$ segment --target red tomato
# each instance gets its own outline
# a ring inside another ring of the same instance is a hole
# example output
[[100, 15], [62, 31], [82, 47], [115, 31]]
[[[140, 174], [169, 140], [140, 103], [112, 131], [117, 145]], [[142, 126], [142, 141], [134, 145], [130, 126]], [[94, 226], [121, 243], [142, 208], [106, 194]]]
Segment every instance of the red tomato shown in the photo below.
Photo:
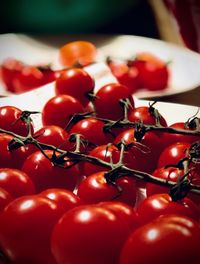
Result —
[[124, 131], [118, 135], [114, 141], [115, 144], [118, 144], [123, 141], [126, 144], [133, 144], [133, 145], [127, 152], [129, 153], [125, 155], [124, 163], [125, 162], [126, 162], [128, 167], [132, 168], [133, 169], [142, 171], [150, 173], [156, 168], [158, 159], [161, 151], [161, 142], [159, 137], [157, 133], [152, 132], [148, 132], [137, 142], [136, 138], [135, 137], [136, 132], [135, 129], [131, 128]]
[[13, 199], [13, 198], [9, 192], [8, 192], [4, 189], [0, 187], [0, 213]]
[[165, 193], [161, 193], [163, 194], [156, 194], [148, 197], [141, 202], [137, 209], [139, 220], [141, 224], [145, 224], [152, 221], [153, 220], [157, 217], [164, 214], [178, 214], [182, 215], [187, 216], [198, 221], [199, 219], [199, 212], [197, 206], [190, 199], [186, 198], [183, 199], [175, 202], [173, 202], [171, 197], [167, 194]]
[[1, 66], [1, 77], [3, 82], [4, 82], [6, 89], [10, 92], [15, 92], [15, 87], [13, 81], [18, 72], [20, 72], [23, 68], [24, 64], [20, 61], [13, 58], [9, 59], [4, 60]]
[[75, 264], [103, 264], [117, 264], [121, 248], [127, 237], [130, 232], [130, 228], [128, 224], [125, 220], [118, 216], [112, 211], [104, 207], [91, 205], [86, 206], [80, 206], [70, 210], [66, 213], [63, 216], [56, 225], [53, 231], [51, 243], [52, 252], [58, 264], [68, 263]]
[[130, 108], [134, 108], [134, 102], [128, 87], [124, 86], [125, 85], [111, 83], [104, 86], [96, 93], [96, 97], [94, 102], [97, 115], [98, 116], [104, 118], [116, 120], [123, 118], [124, 109], [122, 105], [120, 104], [120, 100], [125, 99], [129, 99], [131, 104]]
[[46, 103], [42, 111], [42, 119], [43, 125], [56, 125], [65, 128], [73, 114], [77, 113], [81, 113], [84, 112], [83, 106], [80, 103], [77, 99], [68, 95], [60, 95], [52, 98], [48, 101]]
[[[0, 128], [1, 128], [5, 130], [10, 131], [23, 136], [27, 136], [28, 132], [28, 128], [26, 123], [22, 118], [22, 111], [16, 107], [12, 106], [3, 106], [1, 107], [0, 108]], [[33, 132], [33, 127], [32, 130]]]
[[140, 87], [140, 85], [138, 75], [139, 73], [136, 67], [132, 66], [133, 67], [129, 67], [123, 62], [112, 62], [108, 64], [114, 76], [116, 77], [120, 84], [127, 86], [132, 94], [136, 92]]
[[163, 167], [167, 165], [175, 165], [182, 159], [187, 156], [187, 151], [190, 147], [190, 144], [186, 142], [179, 142], [181, 143], [176, 143], [171, 145], [164, 149], [160, 156], [159, 160], [158, 161], [158, 168]]
[[56, 203], [56, 205], [62, 207], [64, 212], [68, 211], [68, 210], [73, 208], [82, 204], [82, 203], [80, 199], [77, 195], [70, 191], [65, 189], [53, 188], [55, 189], [47, 189], [40, 193], [41, 196], [48, 198]]
[[99, 206], [106, 208], [110, 210], [114, 213], [119, 217], [120, 217], [124, 220], [129, 224], [131, 230], [135, 230], [139, 225], [138, 220], [138, 216], [136, 212], [133, 207], [132, 207], [127, 204], [121, 202], [113, 201], [105, 201], [107, 202], [102, 202], [97, 205], [101, 205]]
[[61, 47], [59, 51], [59, 57], [60, 63], [64, 66], [69, 67], [73, 66], [77, 64], [84, 66], [93, 62], [94, 62], [97, 52], [97, 50], [95, 46], [91, 42], [85, 41], [73, 41], [75, 42], [70, 42]]
[[86, 140], [94, 146], [96, 146], [106, 144], [110, 142], [111, 135], [104, 133], [103, 128], [105, 123], [92, 117], [88, 117], [90, 118], [86, 118], [79, 121], [75, 124], [72, 127], [69, 133], [70, 135], [73, 134], [81, 134], [84, 140]]
[[[184, 171], [177, 168], [171, 167], [167, 167], [169, 168], [159, 168], [155, 170], [152, 174], [155, 178], [156, 177], [160, 179], [163, 179], [167, 181], [177, 182], [180, 177], [184, 176]], [[168, 193], [169, 191], [169, 187], [162, 186], [158, 184], [148, 183], [146, 185], [146, 190], [147, 196], [150, 196], [154, 194], [163, 193]]]
[[61, 149], [68, 150], [70, 146], [69, 142], [68, 141], [68, 133], [62, 128], [58, 126], [50, 125], [48, 126], [44, 126], [40, 129], [34, 133], [34, 138], [35, 136], [38, 142], [50, 145], [52, 145]]
[[113, 200], [123, 202], [132, 206], [134, 206], [136, 201], [136, 188], [135, 181], [133, 178], [126, 176], [121, 177], [116, 180], [116, 184], [120, 189], [121, 187], [121, 194], [119, 191], [116, 186], [111, 184], [107, 183], [105, 176], [105, 171], [101, 171], [91, 175], [86, 178], [82, 181], [78, 187], [77, 193], [83, 202], [90, 204], [105, 201], [111, 201]]
[[[129, 121], [133, 122], [137, 122], [141, 121], [145, 124], [155, 125], [156, 123], [156, 119], [153, 113], [154, 112], [150, 110], [153, 109], [150, 107], [142, 106], [134, 109], [131, 109], [128, 115], [128, 117]], [[165, 127], [167, 126], [167, 123], [163, 116], [160, 115], [160, 124]]]
[[[68, 161], [67, 157], [65, 160], [64, 168], [55, 165], [46, 157], [39, 151], [36, 152], [35, 152], [27, 158], [23, 165], [22, 170], [26, 172], [34, 182], [36, 189], [37, 193], [38, 192], [42, 191], [48, 188], [65, 188], [69, 190], [74, 190], [75, 187], [78, 179], [78, 172], [76, 167], [74, 166], [73, 166], [69, 168], [66, 167], [72, 165], [72, 162]], [[47, 150], [45, 150], [45, 154], [49, 157], [51, 157], [53, 153], [53, 151]]]
[[[111, 162], [112, 158], [112, 156], [113, 152], [117, 152], [119, 153], [118, 149], [113, 145], [101, 145], [99, 146], [98, 146], [89, 152], [89, 156], [95, 157], [102, 160], [107, 162]], [[84, 172], [83, 172], [85, 176], [87, 176], [100, 171], [106, 170], [106, 167], [93, 164], [90, 162], [84, 162], [84, 169], [83, 167]]]
[[41, 67], [26, 65], [28, 66], [25, 66], [16, 74], [14, 80], [13, 78], [14, 92], [17, 93], [22, 93], [37, 88], [53, 81], [56, 79], [56, 72], [55, 72], [48, 67], [44, 67], [40, 66]]
[[125, 244], [122, 250], [119, 263], [122, 264], [147, 264], [163, 263], [161, 264], [178, 263], [184, 264], [193, 263], [198, 263], [199, 257], [200, 231], [200, 227], [198, 223], [192, 219], [185, 216], [173, 215], [165, 215], [150, 223], [141, 227], [131, 234]]
[[92, 93], [95, 85], [93, 78], [85, 71], [82, 69], [77, 68], [73, 68], [62, 72], [59, 78], [58, 77], [55, 83], [55, 91], [57, 95], [64, 94], [70, 95], [78, 100], [85, 106], [89, 103], [89, 99], [87, 96], [88, 93]]
[[167, 67], [167, 64], [155, 56], [151, 54], [144, 53], [142, 54], [138, 54], [137, 58], [136, 60], [132, 62], [132, 66], [136, 67], [138, 71], [138, 76], [141, 84], [143, 88], [154, 91], [158, 90], [162, 90], [166, 88], [167, 88], [168, 83], [169, 79], [169, 71]]
[[8, 145], [11, 140], [13, 140], [13, 136], [8, 135], [4, 134], [1, 134], [0, 137], [0, 168], [15, 168], [19, 169], [21, 168], [23, 163], [28, 156], [29, 156], [31, 152], [31, 148], [28, 146], [23, 146], [13, 150], [9, 150]]
[[52, 255], [50, 247], [50, 238], [54, 226], [62, 215], [63, 211], [50, 199], [36, 195], [29, 196], [23, 196], [14, 200], [5, 207], [0, 216], [0, 246], [4, 254], [10, 259], [11, 263], [21, 264], [25, 264], [29, 263], [34, 264], [42, 264], [46, 263], [51, 264], [56, 264], [56, 262]]
[[35, 194], [35, 187], [30, 177], [24, 172], [20, 170], [8, 168], [0, 168], [0, 187], [3, 188], [11, 194], [13, 198], [16, 198], [24, 195], [28, 195]]
[[[172, 144], [179, 142], [186, 142], [191, 144], [196, 141], [198, 141], [200, 140], [200, 136], [183, 135], [179, 134], [166, 133], [162, 133], [161, 137], [164, 145], [166, 147]], [[181, 122], [177, 122], [179, 123], [175, 123], [170, 126], [169, 127], [177, 129], [186, 130], [194, 130], [197, 128], [188, 127], [185, 123]]]

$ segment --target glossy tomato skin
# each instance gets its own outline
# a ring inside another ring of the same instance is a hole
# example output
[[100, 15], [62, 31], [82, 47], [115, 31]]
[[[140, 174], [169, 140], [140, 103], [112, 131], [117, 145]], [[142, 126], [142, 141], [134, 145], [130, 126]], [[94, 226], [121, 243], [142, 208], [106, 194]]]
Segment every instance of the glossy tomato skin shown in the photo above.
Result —
[[136, 132], [135, 129], [131, 128], [126, 130], [122, 132], [115, 138], [114, 143], [118, 144], [123, 141], [126, 145], [133, 144], [126, 152], [125, 150], [124, 160], [125, 164], [129, 167], [133, 169], [151, 173], [154, 171], [157, 166], [158, 159], [160, 154], [162, 150], [162, 143], [160, 140], [160, 138], [157, 133], [151, 132], [147, 132], [140, 140], [136, 140], [135, 136]]
[[68, 211], [63, 216], [56, 225], [53, 231], [51, 245], [53, 254], [58, 264], [64, 263], [79, 264], [116, 264], [118, 260], [121, 248], [127, 237], [130, 232], [130, 229], [127, 222], [108, 209], [95, 205], [84, 206], [80, 206]]
[[28, 195], [35, 194], [35, 188], [34, 184], [29, 176], [24, 172], [20, 170], [9, 168], [0, 168], [0, 187], [5, 189], [6, 190], [11, 194], [13, 198], [16, 198], [24, 195]]
[[[112, 160], [112, 156], [113, 152], [117, 152], [119, 154], [119, 152], [117, 148], [113, 145], [100, 145], [90, 151], [88, 155], [94, 157], [95, 157], [102, 160], [103, 161], [109, 162]], [[93, 164], [89, 162], [84, 162], [83, 168], [84, 172], [83, 172], [85, 176], [87, 176], [95, 173], [101, 171], [106, 170], [106, 167]], [[115, 156], [117, 155], [116, 153]], [[119, 157], [119, 155], [117, 156]]]
[[89, 117], [79, 121], [75, 124], [72, 127], [69, 132], [70, 136], [72, 134], [77, 134], [77, 133], [82, 135], [82, 139], [86, 140], [87, 141], [92, 145], [90, 149], [95, 147], [96, 146], [106, 144], [110, 142], [111, 137], [109, 134], [105, 133], [103, 129], [104, 125], [104, 122], [101, 121], [96, 119], [93, 117]]
[[0, 246], [4, 254], [10, 259], [11, 263], [21, 264], [25, 264], [29, 263], [34, 264], [43, 264], [41, 263], [57, 264], [51, 253], [50, 246], [50, 239], [53, 228], [56, 223], [64, 212], [51, 200], [37, 195], [32, 195], [30, 196], [25, 196], [15, 199], [6, 207], [5, 207], [0, 216]]
[[81, 199], [75, 194], [72, 192], [68, 190], [59, 188], [50, 188], [52, 189], [47, 189], [43, 191], [38, 195], [42, 195], [40, 196], [45, 197], [55, 202], [57, 206], [61, 207], [63, 210], [63, 212], [65, 212], [77, 206], [82, 205]]
[[64, 94], [70, 95], [71, 96], [75, 98], [81, 102], [84, 107], [88, 104], [89, 100], [87, 96], [87, 93], [92, 93], [95, 85], [93, 78], [88, 74], [85, 70], [77, 68], [73, 68], [62, 72], [59, 78], [58, 77], [55, 83], [55, 91], [57, 95]]
[[110, 210], [116, 214], [119, 217], [127, 222], [130, 227], [131, 232], [132, 231], [139, 227], [138, 215], [133, 207], [125, 203], [116, 201], [105, 201], [107, 202], [102, 202], [97, 205], [99, 205]]
[[60, 95], [53, 97], [48, 101], [46, 103], [43, 108], [42, 113], [42, 119], [43, 125], [56, 125], [65, 128], [73, 114], [77, 113], [81, 113], [84, 112], [83, 106], [81, 104], [78, 100], [73, 97], [66, 95], [62, 94], [64, 95]]
[[163, 167], [167, 165], [175, 165], [182, 159], [187, 156], [187, 151], [190, 147], [190, 144], [186, 142], [178, 142], [171, 145], [164, 149], [159, 158], [158, 163], [158, 168]]
[[[165, 148], [166, 147], [172, 144], [179, 142], [186, 142], [190, 144], [192, 144], [192, 143], [200, 140], [200, 136], [183, 135], [179, 134], [166, 133], [162, 133], [161, 137], [164, 144], [165, 144]], [[178, 122], [168, 126], [171, 128], [189, 131], [194, 129], [188, 127], [184, 122]]]
[[166, 193], [162, 193], [160, 194], [156, 194], [148, 197], [141, 202], [137, 209], [138, 216], [140, 224], [145, 224], [152, 221], [153, 220], [157, 217], [164, 214], [178, 214], [182, 215], [187, 216], [197, 221], [198, 221], [200, 216], [199, 213], [197, 206], [190, 199], [186, 198], [184, 198], [178, 201], [174, 202], [171, 197], [167, 194]]
[[[1, 107], [0, 108], [0, 128], [10, 131], [22, 136], [27, 136], [28, 132], [28, 127], [26, 123], [22, 120], [20, 118], [22, 114], [22, 112], [19, 108], [12, 106], [3, 106]], [[33, 132], [33, 128], [32, 126], [32, 130]]]
[[38, 142], [50, 145], [52, 145], [61, 149], [68, 150], [70, 146], [69, 142], [68, 141], [68, 133], [62, 128], [58, 126], [52, 125], [48, 125], [50, 126], [44, 126], [34, 133], [34, 138], [35, 136]]
[[[120, 84], [111, 83], [104, 86], [100, 88], [96, 94], [96, 97], [94, 102], [97, 115], [98, 116], [104, 118], [115, 120], [117, 120], [121, 118], [123, 118], [123, 107], [120, 103], [121, 98], [122, 99], [129, 99], [132, 108], [134, 108], [134, 102], [128, 87], [125, 86]], [[130, 106], [129, 109], [130, 111]]]
[[0, 168], [14, 168], [19, 169], [22, 167], [23, 163], [25, 160], [32, 152], [31, 148], [27, 145], [28, 146], [23, 146], [13, 150], [9, 150], [8, 146], [9, 142], [13, 139], [13, 136], [2, 134], [0, 136]]
[[150, 264], [161, 263], [165, 264], [174, 263], [180, 263], [184, 264], [193, 263], [198, 263], [199, 261], [200, 228], [198, 223], [192, 219], [185, 216], [173, 215], [165, 215], [150, 223], [141, 227], [131, 234], [125, 244], [121, 252], [119, 264], [124, 264]]
[[138, 53], [136, 60], [135, 60], [130, 64], [138, 69], [138, 77], [140, 81], [142, 87], [148, 90], [154, 91], [158, 90], [162, 90], [166, 88], [167, 88], [168, 83], [170, 75], [169, 72], [168, 68], [166, 63], [159, 58], [152, 54], [143, 53], [139, 54]]
[[[177, 168], [171, 167], [166, 168], [162, 167], [155, 170], [152, 174], [155, 178], [156, 177], [160, 179], [163, 179], [167, 181], [177, 182], [179, 178], [183, 177], [184, 175], [184, 171]], [[147, 196], [150, 196], [154, 194], [163, 193], [168, 193], [169, 191], [169, 187], [158, 185], [160, 184], [147, 183], [146, 186], [146, 190]]]
[[0, 212], [14, 199], [9, 192], [5, 190], [6, 189], [0, 187]]
[[105, 201], [113, 201], [111, 200], [123, 202], [132, 206], [136, 205], [135, 204], [136, 198], [136, 186], [135, 181], [133, 178], [126, 176], [121, 177], [116, 180], [116, 185], [120, 187], [122, 190], [121, 194], [115, 185], [114, 187], [114, 185], [107, 183], [107, 182], [104, 175], [105, 175], [105, 171], [101, 171], [96, 173], [89, 176], [82, 181], [78, 187], [77, 193], [79, 197], [80, 197], [82, 201], [88, 204], [92, 204]]
[[[74, 190], [75, 187], [77, 182], [78, 176], [78, 171], [75, 165], [70, 168], [66, 167], [73, 164], [66, 159], [66, 162], [63, 168], [55, 165], [48, 159], [39, 151], [36, 152], [35, 152], [27, 158], [23, 165], [22, 170], [28, 174], [34, 183], [36, 188], [36, 192], [40, 192], [48, 188], [65, 188], [69, 190]], [[46, 155], [50, 157], [52, 156], [53, 152], [49, 150], [45, 150]]]
[[129, 67], [126, 63], [122, 62], [111, 62], [108, 64], [114, 76], [116, 77], [120, 84], [121, 84], [129, 88], [130, 92], [133, 94], [140, 88], [139, 73], [137, 68], [133, 66]]
[[85, 66], [93, 62], [94, 62], [97, 52], [97, 50], [94, 44], [90, 42], [86, 41], [72, 41], [74, 42], [70, 42], [61, 47], [59, 51], [59, 60], [60, 62], [63, 66], [68, 67], [74, 66], [77, 64], [84, 66]]
[[[156, 119], [152, 112], [150, 107], [143, 106], [132, 109], [131, 109], [128, 115], [128, 117], [129, 121], [133, 122], [137, 122], [141, 121], [145, 124], [154, 125], [156, 124]], [[160, 124], [165, 127], [167, 126], [167, 123], [164, 117], [161, 114], [160, 119]]]

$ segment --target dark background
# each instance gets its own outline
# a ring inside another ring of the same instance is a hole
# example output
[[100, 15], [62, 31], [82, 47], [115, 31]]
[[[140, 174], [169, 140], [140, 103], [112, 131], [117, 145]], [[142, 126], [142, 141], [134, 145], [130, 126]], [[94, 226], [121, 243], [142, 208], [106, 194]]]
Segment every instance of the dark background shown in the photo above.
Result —
[[78, 33], [83, 34], [126, 34], [142, 36], [155, 38], [159, 38], [158, 32], [156, 26], [153, 13], [150, 6], [146, 0], [124, 0], [120, 2], [117, 0], [85, 0], [87, 1], [81, 0], [39, 0], [8, 0], [1, 4], [1, 13], [0, 34], [13, 32], [31, 34], [74, 34]]

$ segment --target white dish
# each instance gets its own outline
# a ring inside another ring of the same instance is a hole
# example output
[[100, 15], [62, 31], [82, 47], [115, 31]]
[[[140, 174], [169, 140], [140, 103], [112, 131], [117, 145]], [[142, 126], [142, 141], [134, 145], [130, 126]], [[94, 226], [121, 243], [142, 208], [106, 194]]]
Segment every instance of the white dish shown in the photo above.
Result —
[[168, 66], [170, 71], [170, 76], [169, 83], [168, 87], [164, 90], [156, 91], [140, 91], [135, 94], [138, 98], [149, 98], [159, 96], [164, 96], [169, 95], [176, 94], [188, 91], [193, 89], [200, 85], [200, 54], [194, 52], [186, 48], [180, 47], [173, 44], [167, 43], [163, 41], [148, 38], [133, 36], [120, 36], [112, 39], [112, 41], [106, 45], [100, 48], [101, 52], [106, 56], [111, 56], [128, 59], [134, 58], [137, 53], [146, 51], [154, 54], [166, 62], [170, 62]]
[[[184, 48], [158, 40], [148, 38], [133, 36], [121, 36], [115, 37], [105, 36], [103, 44], [98, 43], [98, 38], [96, 38], [96, 43], [99, 49], [99, 53], [98, 60], [105, 59], [106, 56], [112, 56], [126, 59], [127, 58], [134, 57], [136, 53], [145, 51], [153, 53], [165, 61], [171, 63], [169, 64], [170, 74], [169, 86], [165, 90], [159, 91], [141, 91], [134, 94], [138, 98], [149, 98], [157, 96], [163, 96], [181, 93], [191, 90], [200, 85], [200, 55], [188, 49]], [[29, 37], [24, 35], [9, 34], [0, 35], [0, 64], [6, 57], [14, 57], [30, 64], [39, 63], [53, 63], [56, 68], [58, 65], [58, 52], [57, 48], [44, 44]], [[2, 84], [0, 87], [0, 94], [7, 94]], [[86, 40], [93, 40], [92, 36], [86, 36]], [[66, 37], [66, 42], [68, 42], [68, 37]]]

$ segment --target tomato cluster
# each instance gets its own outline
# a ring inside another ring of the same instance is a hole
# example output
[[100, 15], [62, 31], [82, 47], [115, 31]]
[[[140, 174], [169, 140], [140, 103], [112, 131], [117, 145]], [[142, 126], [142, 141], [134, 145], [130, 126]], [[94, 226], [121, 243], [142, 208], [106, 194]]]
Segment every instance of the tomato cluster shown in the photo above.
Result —
[[156, 56], [150, 53], [138, 53], [135, 58], [127, 61], [121, 61], [113, 59], [108, 58], [108, 64], [113, 74], [121, 84], [125, 85], [129, 88], [132, 93], [134, 93], [143, 89], [150, 91], [157, 91], [166, 89], [169, 83], [170, 75], [168, 64]]
[[[184, 124], [179, 122], [169, 127], [166, 120], [153, 105], [136, 107], [130, 90], [122, 84], [110, 83], [102, 87], [94, 94], [95, 80], [82, 69], [73, 68], [61, 72], [59, 77], [55, 82], [55, 96], [46, 102], [41, 113], [43, 126], [36, 131], [28, 114], [18, 108], [9, 106], [0, 107], [0, 262], [19, 264], [62, 264], [66, 263], [77, 264], [104, 264], [183, 263], [199, 263], [200, 224], [200, 195], [190, 192], [190, 188], [200, 184], [199, 147], [198, 123], [193, 120]], [[72, 48], [67, 46], [64, 50]]]

